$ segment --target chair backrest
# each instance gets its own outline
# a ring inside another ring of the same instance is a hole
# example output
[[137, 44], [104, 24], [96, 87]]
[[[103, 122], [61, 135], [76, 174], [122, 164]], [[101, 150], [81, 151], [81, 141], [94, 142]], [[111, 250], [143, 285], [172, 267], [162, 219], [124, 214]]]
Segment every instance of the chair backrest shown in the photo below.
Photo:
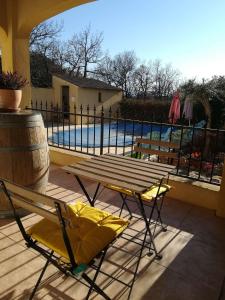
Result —
[[[1, 179], [0, 182], [1, 186], [4, 191], [10, 198], [12, 202], [13, 207], [19, 207], [24, 209], [30, 212], [35, 213], [55, 223], [60, 224], [59, 220], [56, 210], [56, 203], [60, 207], [64, 220], [67, 225], [68, 222], [66, 212], [66, 206], [65, 202], [59, 200], [39, 193], [6, 180]], [[5, 186], [5, 191], [4, 189]]]
[[5, 194], [12, 207], [16, 221], [23, 236], [25, 240], [29, 245], [37, 250], [41, 253], [40, 247], [37, 247], [34, 242], [30, 238], [25, 229], [19, 216], [16, 211], [16, 206], [23, 208], [28, 211], [39, 215], [59, 225], [61, 229], [64, 242], [66, 248], [70, 259], [71, 264], [75, 267], [76, 265], [70, 242], [66, 229], [66, 226], [70, 224], [69, 214], [67, 214], [66, 203], [60, 200], [44, 195], [21, 186], [13, 183], [6, 180], [0, 179], [0, 188]]
[[138, 138], [136, 139], [136, 143], [134, 146], [134, 150], [138, 155], [138, 153], [150, 155], [156, 155], [160, 158], [174, 159], [178, 157], [178, 153], [181, 146], [175, 143], [164, 141], [151, 140], [151, 139]]

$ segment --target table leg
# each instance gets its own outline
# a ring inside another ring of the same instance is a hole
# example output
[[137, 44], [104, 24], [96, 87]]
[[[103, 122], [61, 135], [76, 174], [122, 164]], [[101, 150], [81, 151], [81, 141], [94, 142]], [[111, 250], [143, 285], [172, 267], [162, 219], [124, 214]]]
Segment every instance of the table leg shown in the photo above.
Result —
[[124, 205], [125, 206], [130, 215], [129, 219], [132, 219], [132, 213], [126, 201], [126, 195], [122, 194], [124, 193], [119, 193], [121, 197], [123, 202], [122, 205], [121, 209], [120, 214], [121, 215]]
[[94, 203], [95, 203], [98, 192], [99, 191], [100, 183], [98, 183], [96, 190], [94, 194], [93, 198], [91, 198], [84, 186], [82, 182], [78, 176], [76, 174], [75, 177], [77, 181], [85, 195], [89, 203], [92, 207], [94, 207]]

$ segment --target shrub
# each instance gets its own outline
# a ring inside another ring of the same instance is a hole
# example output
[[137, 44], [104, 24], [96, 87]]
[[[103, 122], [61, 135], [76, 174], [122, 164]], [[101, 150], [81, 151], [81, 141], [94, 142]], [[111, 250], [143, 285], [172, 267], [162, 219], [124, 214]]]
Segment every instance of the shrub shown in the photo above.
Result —
[[214, 97], [210, 103], [211, 108], [212, 128], [223, 128], [225, 123], [225, 101], [221, 101], [221, 100]]
[[164, 122], [168, 122], [168, 114], [170, 106], [170, 102], [166, 100], [140, 100], [132, 99], [130, 100], [125, 100], [121, 101], [120, 106], [121, 117], [128, 119], [142, 120], [147, 121]]
[[28, 83], [26, 79], [19, 75], [18, 74], [17, 72], [5, 72], [7, 73], [2, 72], [1, 74], [0, 72], [0, 89], [11, 89], [15, 90], [20, 89], [27, 85]]

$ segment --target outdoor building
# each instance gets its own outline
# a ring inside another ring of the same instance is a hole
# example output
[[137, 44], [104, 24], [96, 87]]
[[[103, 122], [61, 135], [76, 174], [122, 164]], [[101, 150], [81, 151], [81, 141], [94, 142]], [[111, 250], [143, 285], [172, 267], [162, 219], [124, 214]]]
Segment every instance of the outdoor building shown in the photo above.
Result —
[[[53, 108], [58, 109], [64, 112], [68, 112], [69, 110], [73, 113], [76, 106], [76, 111], [79, 112], [82, 105], [85, 110], [89, 104], [90, 109], [90, 113], [93, 112], [94, 105], [96, 109], [96, 113], [98, 116], [103, 106], [106, 112], [111, 107], [114, 112], [118, 107], [119, 102], [122, 100], [122, 90], [114, 86], [109, 85], [104, 82], [98, 80], [87, 78], [72, 78], [72, 79], [65, 75], [60, 75], [56, 74], [52, 76], [52, 88], [40, 88], [32, 87], [32, 100], [34, 106], [40, 107], [42, 102], [43, 107], [49, 106], [47, 107], [53, 106]], [[79, 118], [77, 118], [77, 123], [80, 124]], [[70, 122], [73, 122], [72, 117]]]

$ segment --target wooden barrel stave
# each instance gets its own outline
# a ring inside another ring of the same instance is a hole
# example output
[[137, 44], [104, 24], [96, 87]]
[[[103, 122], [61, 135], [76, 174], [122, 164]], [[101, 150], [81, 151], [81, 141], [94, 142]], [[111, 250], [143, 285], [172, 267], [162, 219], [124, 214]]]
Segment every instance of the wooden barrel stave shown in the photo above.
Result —
[[[0, 113], [0, 178], [4, 178], [33, 189], [41, 193], [45, 193], [48, 181], [49, 167], [49, 157], [46, 133], [41, 115], [40, 113], [34, 113], [27, 111], [23, 111], [16, 113]], [[0, 196], [0, 214], [8, 215], [8, 212], [11, 208], [8, 201], [2, 196]]]

